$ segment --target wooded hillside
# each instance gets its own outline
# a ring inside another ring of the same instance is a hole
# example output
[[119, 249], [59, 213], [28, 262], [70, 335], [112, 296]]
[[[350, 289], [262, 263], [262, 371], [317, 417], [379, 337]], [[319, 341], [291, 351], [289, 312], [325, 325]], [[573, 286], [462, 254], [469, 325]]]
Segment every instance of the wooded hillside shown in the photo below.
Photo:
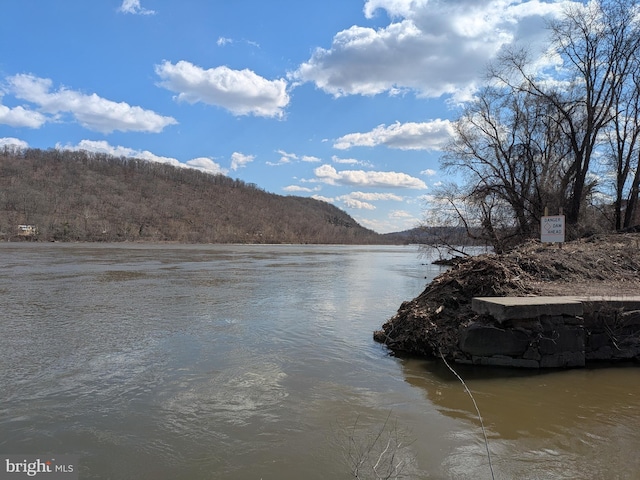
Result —
[[389, 243], [384, 237], [359, 225], [346, 213], [330, 204], [315, 199], [267, 193], [256, 186], [224, 176], [137, 159], [121, 158], [86, 152], [29, 149], [21, 151], [6, 149], [0, 152], [0, 239], [16, 240], [31, 233], [19, 225], [34, 225], [37, 229], [36, 239], [43, 241], [168, 241], [194, 243], [336, 243], [356, 244]]

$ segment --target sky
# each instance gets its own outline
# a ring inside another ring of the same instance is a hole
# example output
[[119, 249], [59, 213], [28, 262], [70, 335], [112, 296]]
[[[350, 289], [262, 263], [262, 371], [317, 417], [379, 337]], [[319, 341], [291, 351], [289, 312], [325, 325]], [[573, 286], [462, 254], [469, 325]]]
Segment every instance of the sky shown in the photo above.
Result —
[[502, 49], [525, 45], [540, 53], [547, 47], [545, 21], [559, 14], [570, 2], [547, 0], [215, 0], [13, 0], [0, 3], [0, 147], [83, 150], [144, 159], [228, 175], [277, 194], [314, 197], [337, 205], [365, 227], [384, 233], [414, 228], [422, 221], [434, 189], [452, 175], [440, 169], [439, 158], [452, 133], [452, 123], [483, 82], [487, 66]]

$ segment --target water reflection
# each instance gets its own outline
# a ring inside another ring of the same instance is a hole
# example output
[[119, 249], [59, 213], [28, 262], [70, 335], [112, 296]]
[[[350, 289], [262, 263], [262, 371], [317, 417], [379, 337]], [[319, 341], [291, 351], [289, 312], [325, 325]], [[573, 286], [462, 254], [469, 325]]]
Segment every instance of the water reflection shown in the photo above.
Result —
[[[640, 369], [636, 364], [596, 368], [554, 371], [533, 371], [453, 365], [472, 393], [480, 411], [487, 431], [490, 445], [500, 470], [510, 478], [537, 478], [533, 472], [540, 472], [541, 478], [635, 478], [640, 468], [640, 461], [635, 453], [640, 441]], [[479, 429], [480, 422], [472, 402], [460, 382], [441, 361], [406, 359], [402, 363], [405, 380], [423, 391], [426, 398], [436, 406], [440, 412], [452, 418], [465, 421], [478, 439], [482, 440]], [[602, 456], [619, 460], [614, 471], [602, 464]], [[472, 475], [454, 461], [450, 468], [462, 475]], [[477, 456], [480, 450], [477, 441], [472, 449]], [[463, 450], [457, 454], [463, 458], [471, 452]]]

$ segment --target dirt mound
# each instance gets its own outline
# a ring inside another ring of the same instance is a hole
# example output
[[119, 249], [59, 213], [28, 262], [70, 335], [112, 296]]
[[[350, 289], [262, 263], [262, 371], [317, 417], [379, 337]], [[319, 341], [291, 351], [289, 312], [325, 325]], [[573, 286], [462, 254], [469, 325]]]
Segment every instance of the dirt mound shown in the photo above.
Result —
[[388, 346], [392, 351], [429, 356], [446, 355], [456, 347], [460, 330], [479, 318], [471, 309], [472, 297], [488, 296], [573, 295], [640, 295], [640, 233], [628, 233], [597, 236], [563, 244], [550, 246], [531, 241], [506, 254], [486, 254], [464, 260], [434, 279], [418, 297], [401, 305], [397, 313], [383, 325], [381, 330], [374, 332], [374, 339]]

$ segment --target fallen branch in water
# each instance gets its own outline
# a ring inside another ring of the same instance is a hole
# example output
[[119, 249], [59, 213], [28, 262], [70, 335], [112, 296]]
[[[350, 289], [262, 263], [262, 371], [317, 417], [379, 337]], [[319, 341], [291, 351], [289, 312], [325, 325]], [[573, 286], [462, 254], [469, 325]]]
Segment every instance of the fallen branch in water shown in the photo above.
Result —
[[460, 381], [464, 388], [466, 392], [470, 397], [476, 410], [477, 415], [479, 419], [484, 438], [485, 446], [488, 458], [489, 466], [491, 474], [492, 479], [495, 480], [491, 456], [488, 443], [488, 439], [483, 421], [481, 414], [474, 397], [464, 381], [459, 375], [449, 364], [446, 360], [443, 354], [440, 351], [440, 356], [447, 367], [456, 377]]

